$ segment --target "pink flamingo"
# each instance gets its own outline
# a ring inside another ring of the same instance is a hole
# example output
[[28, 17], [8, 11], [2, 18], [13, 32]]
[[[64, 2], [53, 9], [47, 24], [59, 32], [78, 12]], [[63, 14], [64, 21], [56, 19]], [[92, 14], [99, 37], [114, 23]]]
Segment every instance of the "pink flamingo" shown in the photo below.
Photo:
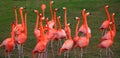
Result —
[[50, 1], [50, 11], [51, 19], [48, 23], [49, 27], [52, 28], [53, 28], [55, 24], [53, 16], [52, 5], [54, 2], [55, 1]]
[[66, 32], [67, 34], [66, 39], [61, 48], [60, 49], [60, 56], [62, 52], [65, 51], [66, 51], [66, 56], [64, 53], [64, 58], [65, 58], [65, 56], [68, 58], [69, 56], [69, 52], [71, 49], [73, 45], [73, 40], [71, 36], [71, 32], [69, 28], [70, 28], [69, 25], [71, 24], [67, 24], [66, 27]]
[[[24, 31], [24, 29], [23, 25], [24, 23], [22, 15], [21, 18], [22, 23], [20, 24], [18, 24], [18, 18], [17, 14], [16, 7], [14, 7], [15, 17], [16, 21], [16, 25], [14, 29], [14, 31], [16, 35], [19, 34]], [[21, 7], [19, 8], [20, 14], [21, 15], [23, 14], [21, 13], [23, 9], [23, 7]]]
[[80, 57], [82, 58], [83, 54], [83, 48], [87, 47], [89, 44], [89, 37], [90, 35], [88, 31], [88, 26], [86, 17], [89, 15], [89, 12], [85, 14], [81, 14], [84, 15], [82, 16], [86, 18], [84, 19], [85, 21], [85, 25], [84, 25], [86, 29], [86, 36], [80, 36], [78, 40], [77, 41], [76, 46], [75, 44], [75, 48], [78, 47], [82, 50], [81, 51]]
[[112, 17], [112, 30], [106, 32], [105, 34], [101, 39], [101, 41], [106, 40], [112, 38], [110, 36], [112, 32], [112, 36], [115, 37], [116, 33], [116, 29], [114, 20], [114, 16], [115, 14], [113, 12]]
[[110, 15], [108, 11], [108, 7], [110, 6], [106, 5], [104, 8], [107, 15], [107, 20], [104, 21], [100, 27], [100, 31], [104, 30], [105, 29], [109, 28], [110, 22]]
[[[77, 21], [75, 32], [74, 39], [73, 38], [74, 44], [75, 46], [77, 44], [77, 40], [79, 40], [78, 32], [79, 34], [78, 29], [78, 27], [80, 22], [80, 18], [79, 17], [75, 17], [75, 18]], [[75, 58], [76, 58], [76, 49], [74, 49]]]
[[[25, 16], [23, 18], [23, 12], [22, 14], [23, 8], [24, 7], [20, 7], [20, 11], [21, 17], [23, 20], [23, 25], [24, 31], [19, 33], [17, 36], [16, 34], [15, 41], [17, 43], [19, 55], [19, 58], [24, 57], [23, 50], [23, 45], [25, 42], [27, 38], [27, 27], [26, 22], [27, 16], [27, 12], [25, 12]], [[21, 10], [21, 8], [22, 8], [22, 9]]]
[[[85, 21], [84, 19], [87, 18], [83, 16], [83, 24], [80, 26], [79, 31], [80, 32], [84, 33], [82, 34], [85, 35], [86, 34]], [[87, 29], [89, 33], [90, 37], [89, 35], [89, 39], [91, 36], [91, 30], [88, 26], [88, 29]], [[86, 9], [83, 9], [82, 12], [83, 15]]]
[[39, 14], [38, 10], [34, 10], [34, 11], [36, 14], [36, 24], [34, 30], [35, 37], [37, 38], [37, 41], [39, 41], [40, 32], [40, 28], [39, 30], [38, 26]]
[[74, 38], [73, 41], [74, 39], [74, 44], [76, 44], [76, 43], [79, 38], [78, 34], [79, 32], [78, 31], [78, 27], [80, 22], [80, 18], [78, 17], [76, 17], [77, 22], [75, 32]]
[[39, 38], [42, 39], [38, 42], [37, 43], [33, 51], [32, 52], [32, 57], [35, 58], [36, 58], [35, 55], [37, 53], [39, 53], [41, 55], [37, 56], [42, 58], [41, 54], [44, 52], [44, 51], [46, 48], [48, 42], [45, 35], [44, 36], [44, 31], [42, 23], [42, 14], [40, 14], [39, 18], [40, 16], [40, 32], [41, 30], [40, 34], [41, 34]]
[[10, 53], [14, 48], [14, 43], [15, 45], [14, 40], [14, 29], [15, 25], [13, 21], [12, 23], [12, 28], [11, 37], [8, 38], [3, 41], [0, 45], [0, 47], [5, 47], [5, 58], [8, 57], [6, 58], [10, 58]]

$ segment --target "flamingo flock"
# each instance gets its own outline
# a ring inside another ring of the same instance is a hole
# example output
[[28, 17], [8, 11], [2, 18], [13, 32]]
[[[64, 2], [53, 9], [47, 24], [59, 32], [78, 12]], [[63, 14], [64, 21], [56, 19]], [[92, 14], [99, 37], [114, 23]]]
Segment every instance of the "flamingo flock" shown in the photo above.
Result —
[[[80, 49], [80, 53], [79, 54], [80, 58], [84, 58], [83, 57], [84, 52], [83, 49], [88, 47], [91, 36], [91, 30], [88, 24], [87, 19], [87, 18], [90, 14], [91, 13], [86, 11], [88, 10], [84, 9], [81, 11], [82, 17], [82, 23], [79, 28], [79, 25], [81, 20], [80, 17], [75, 17], [76, 21], [77, 21], [75, 30], [75, 34], [74, 37], [72, 37], [71, 32], [70, 23], [67, 22], [67, 8], [65, 7], [63, 7], [63, 11], [64, 15], [63, 14], [64, 22], [64, 28], [62, 28], [62, 25], [60, 21], [62, 16], [57, 16], [58, 8], [54, 8], [53, 10], [52, 6], [54, 2], [55, 1], [50, 1], [50, 18], [46, 17], [44, 11], [45, 13], [46, 5], [47, 4], [42, 4], [41, 6], [41, 10], [43, 11], [39, 12], [38, 10], [34, 10], [34, 12], [36, 15], [36, 19], [34, 31], [33, 30], [36, 39], [35, 40], [37, 41], [35, 46], [33, 50], [32, 51], [32, 58], [49, 58], [48, 55], [48, 48], [50, 42], [50, 45], [52, 53], [52, 57], [55, 58], [56, 58], [55, 49], [54, 49], [56, 46], [57, 52], [58, 50], [57, 55], [60, 56], [64, 53], [64, 58], [68, 58], [71, 56], [69, 56], [72, 49], [73, 47], [75, 52], [76, 48], [78, 48]], [[18, 50], [18, 58], [24, 58], [23, 47], [23, 46], [26, 41], [28, 36], [27, 35], [27, 12], [24, 7], [21, 7], [17, 10], [19, 10], [21, 23], [18, 24], [18, 15], [16, 7], [14, 7], [15, 18], [15, 22], [16, 23], [12, 22], [11, 35], [10, 37], [5, 39], [0, 45], [0, 47], [5, 47], [5, 58], [9, 58], [11, 57], [10, 54], [15, 48], [14, 47], [16, 46]], [[116, 32], [115, 19], [114, 20], [115, 13], [110, 14], [108, 10], [108, 6], [107, 4], [104, 8], [107, 15], [107, 19], [104, 21], [103, 22], [99, 29], [102, 35], [100, 40], [100, 44], [96, 47], [106, 49], [106, 57], [109, 58], [111, 57], [111, 54], [113, 54], [112, 50], [109, 48], [113, 45], [115, 36], [116, 36]], [[56, 43], [61, 45], [55, 46], [54, 45], [53, 41], [57, 41], [59, 43]], [[102, 50], [100, 48], [100, 58], [102, 58], [102, 53], [101, 55]], [[47, 22], [45, 23], [47, 24], [43, 24], [43, 21]], [[63, 43], [60, 41], [64, 39]], [[80, 34], [80, 35], [77, 34], [81, 33]], [[112, 18], [112, 22], [111, 20]]]

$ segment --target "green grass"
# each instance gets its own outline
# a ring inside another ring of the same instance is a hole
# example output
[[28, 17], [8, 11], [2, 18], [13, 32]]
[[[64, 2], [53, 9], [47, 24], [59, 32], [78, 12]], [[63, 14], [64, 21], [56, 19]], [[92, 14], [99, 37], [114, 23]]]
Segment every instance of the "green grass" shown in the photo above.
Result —
[[[120, 56], [120, 25], [120, 9], [119, 4], [120, 6], [120, 0], [54, 0], [53, 8], [59, 8], [59, 10], [57, 14], [57, 16], [62, 16], [62, 17], [61, 21], [63, 25], [63, 12], [62, 7], [67, 7], [67, 18], [69, 23], [71, 23], [70, 28], [71, 26], [72, 34], [73, 36], [75, 31], [76, 20], [73, 19], [77, 16], [79, 16], [82, 20], [81, 11], [82, 9], [86, 8], [88, 13], [89, 12], [92, 14], [88, 16], [88, 23], [92, 31], [92, 38], [90, 39], [90, 43], [88, 47], [88, 53], [85, 53], [83, 57], [84, 58], [99, 58], [99, 53], [98, 55], [99, 50], [100, 49], [95, 47], [99, 44], [99, 41], [101, 37], [101, 33], [99, 32], [99, 28], [102, 22], [106, 19], [106, 15], [104, 10], [104, 6], [107, 5], [109, 5], [110, 6], [109, 11], [111, 15], [113, 12], [116, 13], [115, 18], [116, 25], [117, 29], [117, 33], [115, 38], [113, 46], [110, 48], [112, 49], [114, 53], [114, 57], [112, 58], [119, 58]], [[31, 58], [31, 54], [32, 50], [34, 47], [36, 43], [36, 39], [33, 33], [33, 28], [34, 30], [36, 16], [34, 12], [33, 11], [34, 9], [38, 9], [41, 13], [40, 9], [40, 5], [43, 3], [45, 3], [47, 6], [45, 13], [45, 16], [50, 18], [49, 7], [49, 0], [5, 0], [0, 2], [0, 43], [6, 38], [10, 36], [11, 26], [11, 22], [16, 19], [14, 17], [14, 12], [13, 10], [14, 6], [17, 6], [18, 8], [22, 6], [26, 7], [26, 9], [28, 12], [27, 22], [28, 28], [28, 37], [26, 43], [24, 45], [25, 58]], [[4, 48], [0, 48], [0, 58], [4, 58]], [[17, 50], [14, 50], [11, 57], [13, 58], [17, 58]], [[71, 53], [70, 58], [74, 58], [73, 51], [73, 49], [72, 48], [70, 55]], [[52, 52], [49, 49], [49, 58], [52, 58], [50, 53]], [[63, 55], [60, 57], [63, 58]], [[105, 54], [105, 52], [102, 53]], [[56, 58], [58, 58], [57, 55]], [[78, 54], [77, 57], [78, 58]]]

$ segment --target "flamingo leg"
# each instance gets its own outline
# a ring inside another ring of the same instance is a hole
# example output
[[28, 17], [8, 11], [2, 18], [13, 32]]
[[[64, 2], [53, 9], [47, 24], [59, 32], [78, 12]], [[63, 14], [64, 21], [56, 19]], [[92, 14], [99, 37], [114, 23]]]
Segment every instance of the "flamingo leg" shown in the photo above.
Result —
[[66, 58], [69, 58], [69, 50], [67, 50], [66, 53]]
[[80, 58], [84, 57], [83, 56], [83, 48], [81, 48]]
[[106, 58], [110, 58], [108, 56], [108, 49], [106, 47]]
[[64, 58], [66, 58], [66, 50], [64, 53]]
[[[114, 53], [112, 52], [112, 50], [109, 48], [109, 58], [111, 58], [111, 56], [113, 56]], [[112, 55], [111, 55], [112, 54]]]
[[77, 49], [74, 49], [74, 54], [75, 58], [76, 58], [76, 53], [77, 55], [76, 50]]
[[53, 41], [51, 41], [51, 45], [52, 53], [53, 58], [55, 58], [53, 46]]
[[102, 49], [100, 49], [99, 54], [100, 58], [102, 58], [102, 53], [101, 55]]
[[8, 53], [8, 58], [10, 58], [10, 53], [8, 51], [7, 55]]
[[21, 58], [21, 47], [18, 43], [17, 45], [18, 49], [18, 56], [19, 54], [18, 58]]
[[22, 58], [24, 58], [23, 49], [23, 45], [21, 45], [21, 50]]

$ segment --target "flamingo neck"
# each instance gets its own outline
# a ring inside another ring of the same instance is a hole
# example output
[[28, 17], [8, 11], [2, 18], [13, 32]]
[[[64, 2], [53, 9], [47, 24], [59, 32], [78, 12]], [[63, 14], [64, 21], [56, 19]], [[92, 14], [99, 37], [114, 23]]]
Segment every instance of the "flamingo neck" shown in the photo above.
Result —
[[58, 17], [57, 20], [58, 20], [59, 30], [62, 30], [62, 27], [60, 21], [60, 17]]
[[23, 18], [24, 20], [23, 16], [23, 12], [22, 14], [23, 10], [21, 9], [19, 10], [22, 23], [23, 24], [24, 23]]
[[38, 23], [39, 15], [37, 11], [36, 14], [36, 22], [35, 29], [38, 29]]
[[57, 29], [56, 20], [56, 11], [54, 11], [54, 27], [55, 25], [54, 29]]
[[110, 15], [108, 9], [108, 7], [105, 7], [105, 13], [106, 11], [108, 21], [110, 21]]
[[116, 28], [115, 24], [114, 15], [112, 13], [112, 29], [115, 33], [116, 35]]
[[66, 26], [67, 24], [67, 17], [65, 16], [67, 16], [66, 12], [66, 8], [64, 11], [64, 22]]
[[14, 28], [15, 26], [13, 22], [12, 23], [12, 28], [11, 37], [11, 41], [14, 42]]
[[44, 36], [44, 31], [42, 23], [42, 14], [40, 14], [40, 35], [41, 33], [40, 37], [43, 37], [39, 39], [45, 41]]
[[27, 12], [25, 12], [24, 18], [24, 22], [25, 34], [27, 37], [27, 26], [26, 22], [27, 18]]
[[18, 23], [18, 19], [16, 7], [15, 6], [14, 10], [16, 22], [16, 26]]
[[89, 35], [88, 28], [87, 19], [87, 15], [86, 13], [84, 17], [85, 19], [84, 18], [85, 22], [86, 34], [87, 39], [89, 39]]
[[78, 19], [75, 32], [77, 34], [75, 34], [77, 37], [78, 33], [78, 28], [80, 21], [79, 19]]
[[53, 14], [52, 7], [52, 3], [50, 1], [50, 10], [51, 20], [53, 20]]

